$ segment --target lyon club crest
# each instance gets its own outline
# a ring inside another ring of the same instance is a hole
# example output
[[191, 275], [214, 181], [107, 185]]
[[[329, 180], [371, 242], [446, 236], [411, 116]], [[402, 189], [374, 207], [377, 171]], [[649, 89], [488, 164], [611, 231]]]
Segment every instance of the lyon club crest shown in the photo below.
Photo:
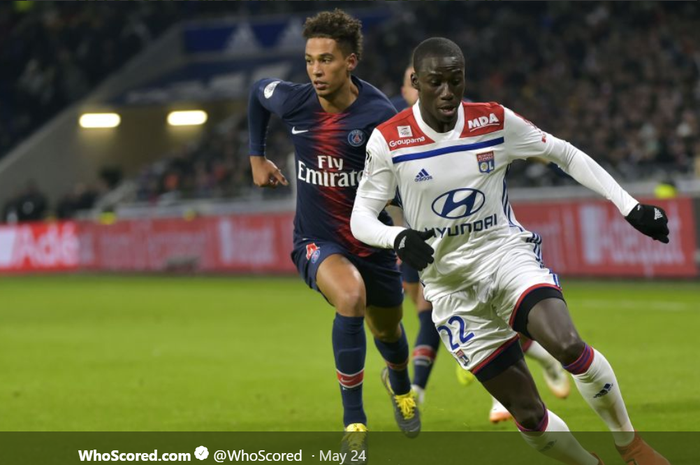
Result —
[[348, 143], [354, 147], [358, 147], [364, 144], [366, 138], [364, 132], [361, 130], [357, 129], [351, 131], [348, 136]]
[[495, 169], [495, 162], [494, 151], [489, 152], [477, 154], [477, 161], [480, 172], [485, 174], [489, 173]]

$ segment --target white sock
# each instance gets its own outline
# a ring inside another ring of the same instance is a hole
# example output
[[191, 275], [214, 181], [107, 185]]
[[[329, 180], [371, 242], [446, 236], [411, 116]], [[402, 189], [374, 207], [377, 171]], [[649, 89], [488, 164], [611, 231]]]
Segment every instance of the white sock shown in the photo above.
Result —
[[419, 406], [422, 406], [425, 400], [425, 389], [415, 384], [412, 384], [411, 386], [416, 396], [416, 399]]
[[627, 446], [634, 438], [634, 429], [629, 418], [614, 371], [608, 361], [600, 352], [591, 348], [593, 353], [593, 359], [589, 367], [585, 372], [573, 375], [575, 383], [582, 396], [605, 423], [612, 433], [617, 446]]
[[533, 340], [527, 351], [525, 353], [526, 356], [536, 361], [544, 368], [550, 367], [553, 364], [559, 364], [559, 362], [551, 355], [537, 342]]
[[599, 461], [595, 457], [584, 449], [571, 433], [565, 422], [551, 411], [547, 411], [547, 425], [544, 431], [521, 431], [521, 434], [526, 443], [544, 455], [567, 465], [597, 465]]

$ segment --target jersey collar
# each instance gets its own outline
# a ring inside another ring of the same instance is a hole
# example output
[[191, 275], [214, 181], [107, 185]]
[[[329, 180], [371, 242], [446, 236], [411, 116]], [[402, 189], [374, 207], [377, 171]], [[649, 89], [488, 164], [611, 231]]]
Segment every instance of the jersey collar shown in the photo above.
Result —
[[431, 139], [437, 142], [440, 141], [450, 140], [459, 138], [463, 130], [465, 121], [463, 104], [460, 102], [457, 110], [458, 114], [457, 122], [451, 131], [443, 133], [438, 133], [425, 123], [421, 115], [419, 105], [419, 100], [412, 107], [413, 114], [419, 127], [423, 133]]

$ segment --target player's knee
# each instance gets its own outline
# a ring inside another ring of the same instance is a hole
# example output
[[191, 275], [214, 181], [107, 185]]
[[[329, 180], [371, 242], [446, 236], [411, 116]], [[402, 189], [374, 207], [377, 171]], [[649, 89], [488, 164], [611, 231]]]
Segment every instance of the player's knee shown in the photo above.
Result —
[[558, 361], [564, 365], [568, 365], [575, 362], [583, 352], [585, 347], [585, 344], [577, 334], [571, 334], [561, 338], [558, 350], [558, 354], [554, 354]]
[[362, 317], [365, 316], [365, 308], [366, 306], [364, 294], [358, 290], [346, 290], [339, 293], [333, 300], [338, 313], [344, 316]]
[[537, 429], [544, 417], [545, 412], [545, 408], [541, 401], [533, 399], [510, 404], [508, 403], [503, 403], [504, 407], [510, 412], [518, 423], [523, 427], [532, 430]]
[[376, 327], [372, 328], [372, 332], [375, 337], [381, 341], [387, 343], [391, 343], [395, 342], [399, 340], [401, 336], [401, 330], [399, 325], [393, 325], [388, 327]]

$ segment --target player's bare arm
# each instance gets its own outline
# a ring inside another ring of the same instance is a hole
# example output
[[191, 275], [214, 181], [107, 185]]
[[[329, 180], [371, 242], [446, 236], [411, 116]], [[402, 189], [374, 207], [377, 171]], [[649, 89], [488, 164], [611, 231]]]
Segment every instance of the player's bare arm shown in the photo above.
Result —
[[263, 156], [250, 156], [250, 161], [253, 179], [254, 184], [259, 187], [266, 187], [275, 188], [279, 185], [288, 186], [289, 184], [282, 172], [274, 163]]

